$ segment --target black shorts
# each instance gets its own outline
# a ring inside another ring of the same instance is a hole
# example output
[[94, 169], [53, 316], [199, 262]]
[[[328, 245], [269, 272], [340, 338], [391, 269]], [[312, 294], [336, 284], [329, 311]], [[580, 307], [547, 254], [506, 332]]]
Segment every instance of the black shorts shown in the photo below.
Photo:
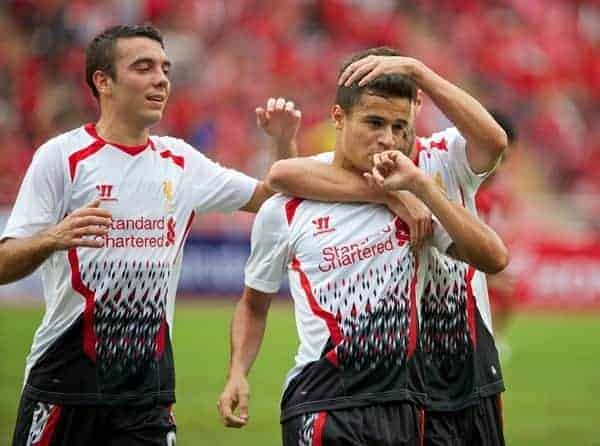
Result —
[[479, 404], [458, 411], [446, 412], [437, 412], [425, 411], [425, 446], [468, 446], [472, 445], [489, 446], [504, 446], [502, 407], [501, 393], [480, 399]]
[[285, 421], [282, 425], [283, 446], [411, 446], [421, 446], [423, 427], [423, 411], [409, 403], [397, 403], [304, 414]]
[[170, 407], [163, 406], [145, 407], [124, 407], [70, 406], [34, 401], [22, 396], [13, 439], [13, 446], [92, 446], [96, 445], [109, 446], [175, 446], [176, 425]]

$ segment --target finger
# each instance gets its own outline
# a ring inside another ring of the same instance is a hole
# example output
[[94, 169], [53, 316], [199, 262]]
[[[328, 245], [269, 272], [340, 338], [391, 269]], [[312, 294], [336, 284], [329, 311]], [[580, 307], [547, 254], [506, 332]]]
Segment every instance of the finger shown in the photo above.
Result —
[[363, 87], [378, 77], [383, 73], [382, 69], [378, 66], [373, 66], [373, 68], [363, 76], [362, 77], [358, 83], [358, 87]]
[[298, 120], [301, 120], [302, 116], [302, 115], [301, 111], [297, 110], [294, 110], [293, 113], [294, 117]]
[[81, 247], [98, 248], [102, 248], [104, 245], [104, 240], [100, 239], [75, 238], [69, 243], [70, 247]]
[[285, 104], [284, 109], [289, 112], [294, 110], [295, 106], [294, 102], [292, 101], [287, 101]]
[[342, 74], [338, 82], [338, 85], [343, 85], [348, 86], [349, 84], [347, 82], [354, 72], [366, 63], [371, 61], [370, 57], [367, 57], [354, 62], [347, 67]]
[[112, 219], [112, 215], [109, 210], [101, 208], [87, 207], [79, 208], [74, 211], [69, 215], [71, 218], [75, 218], [89, 216], [93, 216], [100, 217], [108, 219]]
[[372, 175], [376, 183], [379, 187], [383, 187], [385, 180], [384, 176], [382, 174], [379, 169], [379, 168], [376, 167], [372, 169]]
[[78, 228], [72, 231], [71, 238], [80, 238], [92, 236], [104, 236], [109, 232], [107, 228], [99, 226], [86, 226], [88, 227]]
[[276, 101], [275, 98], [269, 98], [267, 102], [267, 113], [271, 113], [274, 112], [275, 108]]
[[248, 415], [249, 401], [250, 396], [248, 392], [241, 392], [240, 395], [238, 406], [239, 410], [239, 417], [246, 420], [248, 419]]
[[218, 409], [224, 423], [225, 424], [227, 419], [233, 415], [233, 407], [232, 409], [233, 404], [232, 399], [228, 397], [222, 396], [217, 404]]
[[240, 428], [246, 425], [248, 421], [237, 416], [232, 414], [224, 418], [224, 422], [227, 427]]
[[347, 87], [351, 86], [354, 82], [358, 82], [361, 79], [368, 73], [376, 67], [376, 62], [367, 62], [354, 69], [352, 74], [346, 81], [344, 85]]
[[371, 173], [366, 172], [362, 174], [364, 175], [363, 176], [367, 182], [369, 186], [369, 187], [374, 188], [377, 186], [375, 181]]
[[102, 201], [98, 198], [96, 198], [84, 206], [84, 208], [96, 208], [100, 206], [101, 202]]
[[275, 107], [276, 110], [280, 111], [284, 109], [286, 102], [285, 98], [279, 97], [276, 102]]
[[257, 120], [257, 125], [263, 129], [266, 125], [268, 121], [266, 114], [266, 111], [261, 107], [256, 107], [255, 112]]
[[81, 216], [79, 217], [75, 217], [72, 222], [71, 225], [72, 228], [79, 228], [87, 226], [101, 226], [107, 228], [111, 226], [111, 219], [107, 218], [95, 216]]

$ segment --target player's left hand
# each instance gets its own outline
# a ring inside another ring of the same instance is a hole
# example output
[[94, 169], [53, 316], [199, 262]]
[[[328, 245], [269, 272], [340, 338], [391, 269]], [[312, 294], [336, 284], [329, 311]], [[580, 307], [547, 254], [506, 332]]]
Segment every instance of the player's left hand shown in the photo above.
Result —
[[414, 58], [399, 56], [381, 56], [371, 55], [350, 64], [341, 75], [338, 81], [338, 85], [343, 85], [347, 87], [358, 81], [358, 85], [361, 87], [380, 76], [388, 74], [398, 74], [411, 76], [418, 61]]
[[[217, 407], [223, 422], [226, 427], [242, 428], [248, 423], [248, 409], [250, 393], [249, 392], [249, 384], [246, 378], [242, 375], [234, 375], [229, 378], [221, 395], [217, 403]], [[238, 416], [233, 412], [238, 408]]]
[[413, 162], [400, 151], [388, 151], [375, 154], [373, 158], [373, 168], [371, 173], [365, 173], [364, 175], [368, 182], [371, 184], [388, 191], [407, 190], [413, 192], [416, 185], [417, 181], [423, 174]]
[[257, 125], [262, 129], [279, 144], [287, 143], [288, 144], [294, 142], [300, 125], [302, 115], [300, 110], [296, 109], [294, 102], [281, 97], [276, 99], [271, 97], [267, 100], [266, 108], [258, 107], [255, 111], [257, 119]]

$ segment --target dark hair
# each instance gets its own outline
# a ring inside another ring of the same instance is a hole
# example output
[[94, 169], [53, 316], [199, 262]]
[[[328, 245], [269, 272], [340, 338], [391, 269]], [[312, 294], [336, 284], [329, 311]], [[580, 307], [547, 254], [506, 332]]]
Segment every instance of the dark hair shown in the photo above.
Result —
[[94, 96], [98, 98], [99, 94], [93, 82], [93, 74], [98, 70], [104, 72], [113, 79], [116, 79], [115, 60], [115, 52], [117, 39], [123, 38], [144, 37], [154, 40], [160, 43], [164, 50], [164, 42], [160, 31], [151, 25], [146, 24], [144, 25], [119, 25], [108, 28], [99, 34], [91, 41], [86, 50], [86, 81], [91, 89]]
[[518, 136], [518, 131], [514, 122], [512, 118], [507, 114], [501, 111], [497, 110], [490, 110], [490, 114], [505, 132], [507, 135], [508, 144], [511, 145], [517, 140]]
[[[371, 81], [366, 85], [360, 88], [357, 81], [347, 87], [343, 85], [337, 87], [335, 102], [348, 114], [354, 106], [359, 103], [363, 93], [366, 92], [379, 96], [386, 97], [399, 97], [409, 99], [411, 102], [416, 100], [417, 96], [417, 88], [416, 84], [409, 76], [393, 74], [391, 75], [382, 75]], [[337, 77], [338, 79], [347, 67], [358, 60], [365, 58], [371, 55], [382, 56], [400, 56], [400, 53], [393, 49], [388, 47], [377, 47], [361, 51], [350, 56], [342, 65]]]

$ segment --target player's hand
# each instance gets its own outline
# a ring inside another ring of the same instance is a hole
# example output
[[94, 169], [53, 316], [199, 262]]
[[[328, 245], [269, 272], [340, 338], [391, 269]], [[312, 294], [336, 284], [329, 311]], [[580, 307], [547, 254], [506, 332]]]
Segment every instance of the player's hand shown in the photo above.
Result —
[[373, 168], [371, 173], [363, 174], [369, 183], [387, 191], [407, 190], [413, 192], [417, 185], [418, 180], [425, 174], [415, 166], [413, 162], [400, 151], [385, 151], [387, 152], [378, 153], [373, 156]]
[[96, 199], [82, 207], [77, 209], [67, 216], [59, 223], [44, 232], [44, 236], [49, 238], [54, 250], [66, 250], [76, 247], [84, 247], [99, 248], [103, 246], [104, 242], [100, 238], [104, 237], [108, 232], [110, 228], [112, 215], [108, 210], [100, 208], [101, 199]]
[[301, 112], [295, 108], [294, 102], [281, 98], [269, 98], [266, 105], [266, 108], [258, 107], [255, 111], [257, 119], [257, 125], [262, 129], [279, 144], [294, 142], [301, 122]]
[[347, 67], [341, 75], [338, 81], [338, 85], [343, 85], [348, 87], [355, 82], [361, 87], [373, 80], [382, 75], [396, 74], [412, 76], [418, 61], [412, 58], [399, 56], [382, 56], [370, 55], [351, 64]]
[[[217, 404], [218, 409], [223, 422], [226, 427], [242, 428], [248, 423], [248, 410], [250, 393], [249, 392], [249, 384], [244, 375], [234, 375], [229, 378], [221, 395]], [[233, 412], [238, 408], [238, 416]]]
[[423, 244], [433, 234], [432, 214], [427, 206], [410, 192], [403, 191], [394, 194], [390, 194], [390, 198], [387, 200], [387, 204], [391, 211], [407, 223], [410, 231], [410, 244], [412, 249], [416, 252], [421, 248]]

